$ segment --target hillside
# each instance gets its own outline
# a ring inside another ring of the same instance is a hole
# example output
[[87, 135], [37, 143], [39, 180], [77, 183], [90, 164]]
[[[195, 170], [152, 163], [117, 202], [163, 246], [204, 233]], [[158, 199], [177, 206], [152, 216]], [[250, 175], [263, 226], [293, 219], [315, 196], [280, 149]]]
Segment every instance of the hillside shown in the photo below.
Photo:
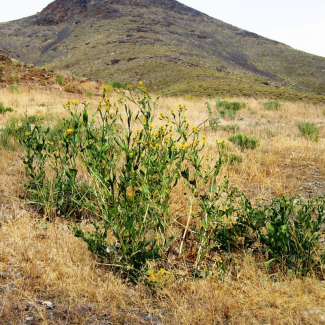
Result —
[[136, 83], [140, 80], [145, 80], [149, 90], [168, 95], [176, 95], [191, 94], [195, 96], [237, 95], [291, 99], [315, 98], [322, 101], [325, 93], [325, 58], [319, 57], [295, 50], [287, 46], [217, 20], [172, 0], [157, 1], [153, 0], [119, 0], [105, 1], [75, 0], [71, 1], [57, 0], [50, 4], [41, 12], [33, 16], [15, 21], [0, 24], [0, 47], [23, 62], [52, 69], [61, 69], [68, 70], [79, 76], [96, 78], [108, 82]]

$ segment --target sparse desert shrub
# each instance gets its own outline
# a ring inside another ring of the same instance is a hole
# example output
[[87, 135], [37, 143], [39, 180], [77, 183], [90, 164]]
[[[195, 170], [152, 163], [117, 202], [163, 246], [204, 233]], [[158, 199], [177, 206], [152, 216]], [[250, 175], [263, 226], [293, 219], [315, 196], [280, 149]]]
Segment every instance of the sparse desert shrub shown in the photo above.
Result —
[[268, 265], [270, 269], [279, 264], [284, 271], [290, 271], [296, 274], [305, 275], [313, 271], [319, 272], [322, 271], [325, 260], [325, 253], [324, 246], [321, 241], [325, 233], [324, 229], [325, 215], [325, 200], [322, 198], [310, 199], [305, 203], [300, 199], [282, 197], [274, 199], [270, 205], [263, 208], [265, 212], [265, 228], [261, 229], [260, 234], [260, 241], [263, 246], [264, 253], [269, 261]]
[[259, 139], [245, 135], [241, 134], [236, 134], [236, 135], [229, 137], [228, 140], [233, 143], [237, 146], [240, 147], [241, 150], [250, 149], [256, 149], [259, 145]]
[[229, 102], [231, 101], [217, 99], [216, 106], [216, 110], [217, 116], [223, 118], [233, 120], [235, 120], [237, 111], [238, 111], [243, 108], [246, 107], [246, 104], [241, 102]]
[[232, 153], [231, 154], [227, 154], [227, 161], [232, 165], [236, 165], [242, 163], [242, 156]]
[[9, 91], [12, 92], [12, 93], [20, 91], [19, 90], [19, 86], [15, 84], [10, 84], [9, 87]]
[[262, 107], [263, 105], [264, 109], [272, 111], [273, 110], [279, 110], [281, 108], [281, 104], [277, 101], [268, 101], [263, 103], [262, 102]]
[[[196, 126], [190, 126], [184, 117], [185, 107], [181, 105], [167, 114], [161, 114], [159, 126], [155, 123], [155, 104], [140, 83], [136, 92], [118, 89], [120, 97], [117, 103], [111, 103], [106, 96], [107, 86], [104, 86], [104, 94], [94, 114], [90, 116], [88, 106], [85, 102], [81, 112], [78, 101], [69, 101], [65, 106], [70, 116], [56, 124], [55, 128], [48, 128], [39, 119], [31, 123], [27, 117], [19, 127], [14, 120], [9, 130], [16, 133], [25, 149], [24, 161], [28, 178], [25, 186], [31, 202], [38, 205], [45, 211], [56, 211], [66, 216], [73, 216], [72, 231], [88, 245], [88, 249], [115, 272], [135, 281], [143, 279], [146, 284], [164, 286], [168, 274], [165, 270], [168, 257], [176, 249], [176, 260], [191, 256], [192, 266], [188, 261], [186, 266], [197, 277], [206, 276], [210, 270], [224, 268], [223, 262], [216, 262], [211, 257], [217, 254], [231, 259], [232, 254], [247, 249], [265, 257], [270, 272], [279, 269], [305, 275], [314, 272], [322, 278], [325, 259], [324, 246], [321, 241], [325, 234], [325, 198], [310, 199], [305, 202], [298, 198], [273, 198], [270, 204], [253, 204], [241, 191], [230, 187], [228, 181], [220, 180], [218, 176], [224, 162], [239, 163], [242, 157], [227, 152], [228, 148], [226, 141], [217, 140], [215, 152], [211, 151], [208, 157], [200, 155], [207, 139]], [[170, 205], [174, 187], [180, 184], [187, 197], [186, 226], [178, 231], [170, 215]], [[243, 149], [255, 149], [259, 143], [257, 139], [238, 134], [228, 139]], [[159, 271], [153, 266], [159, 264]], [[161, 282], [157, 281], [157, 277], [162, 277]], [[192, 225], [191, 220], [199, 221]]]
[[119, 89], [123, 88], [121, 89], [127, 89], [125, 88], [127, 87], [120, 82], [116, 81], [112, 83], [112, 87], [115, 88]]
[[308, 140], [318, 142], [320, 138], [320, 133], [315, 123], [309, 122], [301, 122], [303, 123], [299, 123], [298, 128], [302, 135]]
[[66, 82], [64, 78], [60, 76], [56, 76], [55, 78], [55, 82], [62, 86], [62, 84], [63, 86]]
[[246, 104], [242, 102], [231, 102], [226, 100], [222, 100], [218, 99], [216, 103], [216, 108], [222, 108], [229, 111], [237, 111], [241, 109], [246, 107]]
[[6, 123], [5, 126], [0, 129], [1, 136], [0, 137], [0, 146], [1, 146], [7, 149], [15, 150], [20, 141], [28, 130], [28, 128], [25, 121], [23, 123], [19, 123], [18, 119], [14, 118], [10, 118]]
[[0, 114], [5, 114], [7, 112], [13, 112], [13, 109], [10, 107], [4, 107], [4, 105], [1, 101], [0, 103]]
[[[87, 104], [82, 113], [78, 113], [77, 108], [80, 103], [69, 102], [66, 106], [71, 118], [65, 120], [61, 131], [52, 141], [49, 137], [52, 131], [39, 124], [33, 125], [27, 122], [29, 129], [21, 141], [26, 149], [24, 161], [29, 178], [26, 188], [33, 201], [44, 207], [50, 198], [56, 209], [72, 206], [89, 212], [93, 217], [93, 230], [85, 230], [80, 223], [72, 227], [75, 234], [87, 243], [89, 250], [111, 266], [115, 270], [136, 279], [146, 267], [150, 261], [162, 259], [162, 255], [173, 238], [167, 235], [167, 227], [170, 222], [169, 210], [170, 192], [179, 181], [185, 182], [195, 197], [199, 183], [204, 182], [207, 187], [211, 187], [222, 164], [220, 147], [216, 147], [216, 160], [205, 169], [202, 165], [202, 159], [198, 156], [205, 144], [205, 136], [201, 137], [199, 129], [193, 126], [189, 135], [190, 128], [183, 116], [185, 109], [182, 105], [168, 116], [161, 115], [160, 119], [166, 123], [158, 128], [153, 123], [155, 106], [141, 83], [138, 88], [142, 95], [137, 100], [119, 90], [124, 99], [118, 102], [125, 107], [126, 119], [122, 118], [117, 104], [112, 105], [105, 95], [94, 116], [88, 118]], [[79, 174], [81, 166], [87, 171], [87, 179], [89, 183], [85, 191], [80, 189], [81, 180]], [[45, 170], [45, 165], [51, 166], [54, 176], [50, 179]], [[130, 109], [125, 100], [137, 106], [139, 110]], [[72, 210], [60, 210], [69, 214]], [[133, 129], [136, 122], [138, 129]]]
[[211, 107], [210, 103], [206, 102], [205, 104], [206, 104], [208, 110], [209, 116], [209, 124], [212, 130], [217, 130], [220, 124], [220, 121], [216, 113], [213, 112]]

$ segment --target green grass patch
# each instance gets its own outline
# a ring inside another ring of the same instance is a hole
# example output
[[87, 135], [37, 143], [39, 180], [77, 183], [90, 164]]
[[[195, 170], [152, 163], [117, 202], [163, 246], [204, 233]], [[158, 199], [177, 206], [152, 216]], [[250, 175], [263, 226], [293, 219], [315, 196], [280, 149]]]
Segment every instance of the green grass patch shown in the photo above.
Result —
[[64, 78], [60, 76], [56, 76], [55, 78], [55, 82], [60, 85], [61, 85], [61, 86], [65, 84], [66, 82]]
[[263, 102], [262, 105], [264, 109], [272, 111], [279, 110], [281, 108], [281, 104], [277, 101], [266, 101], [268, 102]]
[[7, 112], [13, 112], [13, 109], [10, 107], [4, 107], [4, 105], [1, 101], [0, 103], [0, 114], [5, 114]]
[[318, 128], [315, 123], [309, 122], [301, 122], [303, 123], [299, 123], [298, 127], [300, 132], [307, 140], [318, 142], [320, 138], [320, 133]]
[[241, 134], [236, 134], [236, 135], [229, 137], [228, 140], [237, 146], [240, 147], [241, 150], [252, 149], [256, 149], [259, 145], [259, 139], [249, 136]]

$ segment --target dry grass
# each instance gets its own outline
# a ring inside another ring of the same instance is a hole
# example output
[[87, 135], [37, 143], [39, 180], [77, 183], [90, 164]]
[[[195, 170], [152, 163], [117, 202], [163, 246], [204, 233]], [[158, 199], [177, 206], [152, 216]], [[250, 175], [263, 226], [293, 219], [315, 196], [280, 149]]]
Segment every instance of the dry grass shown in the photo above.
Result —
[[[0, 149], [0, 324], [199, 324], [325, 324], [325, 284], [311, 277], [300, 279], [293, 276], [269, 275], [265, 270], [263, 261], [258, 262], [249, 254], [237, 257], [225, 275], [220, 272], [207, 279], [195, 280], [188, 278], [178, 269], [171, 270], [172, 277], [165, 288], [152, 290], [142, 285], [132, 285], [111, 274], [105, 267], [99, 265], [93, 255], [87, 252], [85, 244], [70, 233], [67, 221], [58, 219], [50, 223], [16, 197], [23, 194], [24, 170], [21, 162], [22, 152]], [[279, 111], [267, 111], [254, 99], [247, 100], [237, 99], [247, 103], [247, 107], [237, 113], [241, 120], [232, 121], [220, 121], [224, 124], [239, 123], [240, 132], [260, 138], [261, 144], [256, 150], [241, 152], [230, 143], [228, 150], [242, 156], [243, 162], [226, 170], [232, 183], [256, 198], [267, 198], [289, 192], [296, 195], [321, 194], [325, 193], [324, 181], [325, 151], [323, 106], [285, 103]], [[63, 116], [62, 106], [69, 98], [82, 100], [86, 98], [59, 92], [23, 91], [15, 95], [6, 90], [0, 90], [0, 96], [5, 105], [13, 107], [15, 111], [0, 117], [0, 126], [10, 117], [22, 118], [26, 111], [31, 115], [46, 115], [49, 121], [58, 115]], [[182, 103], [188, 108], [189, 123], [198, 125], [208, 118], [204, 100], [193, 100], [161, 98], [159, 112], [166, 112]], [[307, 141], [300, 134], [297, 126], [300, 121], [316, 122], [321, 127], [321, 139], [318, 143]], [[215, 138], [227, 138], [229, 133], [221, 130], [215, 131], [204, 129], [208, 138], [207, 153], [211, 154]], [[181, 201], [181, 191], [175, 191], [175, 201]], [[53, 303], [52, 309], [43, 304], [48, 301]], [[98, 98], [91, 98], [94, 109]]]

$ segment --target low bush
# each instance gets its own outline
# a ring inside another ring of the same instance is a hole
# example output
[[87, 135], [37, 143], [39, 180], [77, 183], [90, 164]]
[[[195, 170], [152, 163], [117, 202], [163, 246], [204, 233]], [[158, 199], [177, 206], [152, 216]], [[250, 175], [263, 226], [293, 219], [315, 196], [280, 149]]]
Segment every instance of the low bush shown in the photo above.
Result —
[[126, 89], [126, 86], [120, 82], [116, 81], [111, 84], [111, 85], [113, 88], [122, 89]]
[[1, 101], [0, 103], [0, 114], [5, 114], [7, 112], [13, 112], [13, 109], [10, 107], [5, 107], [3, 103]]
[[273, 111], [274, 110], [279, 110], [281, 108], [281, 104], [279, 102], [275, 101], [266, 101], [268, 102], [263, 102], [262, 105], [264, 108], [264, 109]]
[[[85, 102], [81, 111], [77, 101], [69, 101], [65, 107], [70, 116], [51, 129], [39, 121], [33, 124], [26, 118], [20, 127], [13, 121], [11, 126], [25, 150], [24, 162], [28, 179], [25, 185], [30, 201], [47, 213], [54, 212], [73, 218], [71, 228], [75, 236], [82, 239], [99, 260], [115, 272], [136, 282], [144, 279], [144, 283], [151, 284], [161, 278], [158, 286], [164, 287], [169, 276], [167, 269], [170, 256], [173, 261], [186, 259], [187, 267], [196, 277], [205, 276], [214, 268], [225, 268], [212, 258], [216, 254], [230, 257], [241, 250], [249, 250], [265, 257], [268, 270], [272, 272], [279, 269], [305, 275], [313, 272], [322, 278], [325, 259], [324, 246], [321, 241], [325, 234], [324, 198], [310, 199], [306, 201], [296, 198], [274, 198], [270, 204], [253, 204], [241, 191], [229, 187], [228, 180], [221, 180], [218, 176], [224, 162], [239, 162], [239, 156], [228, 154], [225, 141], [217, 140], [215, 150], [206, 158], [201, 153], [205, 146], [206, 137], [201, 135], [199, 127], [188, 124], [185, 114], [186, 109], [183, 105], [167, 114], [161, 114], [159, 126], [154, 122], [156, 105], [140, 82], [136, 91], [117, 90], [120, 97], [114, 104], [106, 96], [107, 86], [104, 86], [104, 94], [94, 114], [90, 116], [88, 106]], [[179, 230], [171, 215], [171, 200], [176, 185], [187, 194], [186, 225]], [[259, 140], [238, 134], [231, 139], [244, 150], [256, 148]]]
[[241, 134], [236, 134], [236, 135], [229, 137], [228, 140], [237, 146], [240, 147], [241, 150], [250, 149], [256, 149], [259, 145], [259, 139]]
[[9, 91], [13, 93], [20, 91], [19, 90], [19, 86], [16, 84], [10, 84], [9, 87]]
[[55, 82], [60, 85], [63, 86], [66, 82], [64, 78], [60, 76], [56, 76], [55, 78]]
[[303, 123], [299, 123], [298, 128], [302, 135], [308, 140], [318, 142], [320, 138], [320, 133], [315, 123], [307, 122], [301, 122]]

